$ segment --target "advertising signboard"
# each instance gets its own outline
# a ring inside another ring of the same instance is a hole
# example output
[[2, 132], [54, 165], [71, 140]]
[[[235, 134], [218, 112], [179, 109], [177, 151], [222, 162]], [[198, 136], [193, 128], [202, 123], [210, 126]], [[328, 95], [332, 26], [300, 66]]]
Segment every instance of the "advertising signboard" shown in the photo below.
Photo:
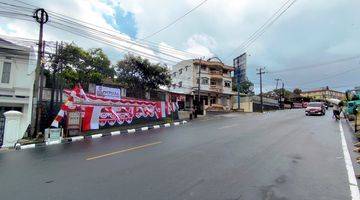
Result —
[[119, 88], [114, 88], [102, 86], [98, 86], [97, 84], [95, 93], [97, 97], [99, 97], [111, 99], [120, 99], [121, 97], [121, 89]]
[[242, 82], [246, 81], [246, 67], [247, 69], [246, 63], [246, 59], [247, 55], [248, 54], [244, 53], [243, 54], [237, 57], [233, 60], [234, 64], [235, 71], [235, 75], [237, 78], [237, 82]]

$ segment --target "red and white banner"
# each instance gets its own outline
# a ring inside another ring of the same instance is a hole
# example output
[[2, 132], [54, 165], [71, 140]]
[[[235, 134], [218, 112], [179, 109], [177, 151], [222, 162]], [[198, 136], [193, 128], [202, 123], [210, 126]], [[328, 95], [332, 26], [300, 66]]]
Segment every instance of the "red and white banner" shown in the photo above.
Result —
[[57, 127], [60, 121], [69, 109], [76, 109], [81, 111], [83, 119], [82, 122], [82, 130], [84, 131], [98, 129], [104, 126], [110, 126], [126, 124], [132, 124], [134, 119], [145, 118], [151, 118], [160, 119], [170, 115], [179, 108], [178, 107], [177, 103], [155, 101], [151, 101], [131, 99], [109, 99], [89, 94], [85, 94], [81, 87], [77, 86], [72, 90], [65, 90], [64, 92], [68, 95], [68, 99], [61, 109], [58, 115], [52, 124], [52, 126]]

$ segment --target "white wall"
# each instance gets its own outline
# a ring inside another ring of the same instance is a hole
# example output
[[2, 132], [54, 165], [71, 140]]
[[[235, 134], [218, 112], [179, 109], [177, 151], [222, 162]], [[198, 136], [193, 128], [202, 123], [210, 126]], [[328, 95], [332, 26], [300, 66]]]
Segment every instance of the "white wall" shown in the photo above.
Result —
[[[0, 56], [0, 95], [9, 95], [5, 97], [0, 97], [0, 106], [17, 107], [22, 107], [22, 111], [21, 124], [19, 131], [20, 135], [24, 133], [31, 120], [32, 104], [32, 91], [34, 80], [34, 73], [27, 69], [29, 68], [29, 56], [11, 55], [5, 55], [11, 59], [8, 59], [4, 56]], [[1, 83], [1, 81], [3, 70], [4, 62], [8, 62], [11, 63], [10, 79], [9, 83]], [[35, 62], [30, 62], [31, 64]]]
[[[170, 90], [172, 92], [186, 94], [190, 94], [192, 91], [192, 87], [194, 87], [194, 70], [192, 60], [188, 60], [180, 62], [179, 63], [172, 67], [171, 72], [172, 80], [172, 84], [177, 84], [182, 81], [182, 87], [171, 87]], [[179, 70], [182, 69], [182, 73], [180, 75]], [[173, 74], [176, 73], [174, 77]], [[185, 67], [188, 66], [187, 68]]]

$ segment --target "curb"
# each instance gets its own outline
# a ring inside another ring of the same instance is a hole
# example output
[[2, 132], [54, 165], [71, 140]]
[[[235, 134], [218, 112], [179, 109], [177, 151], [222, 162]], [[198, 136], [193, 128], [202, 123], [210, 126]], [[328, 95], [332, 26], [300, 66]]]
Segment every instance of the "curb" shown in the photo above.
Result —
[[95, 139], [105, 137], [120, 135], [127, 134], [133, 134], [137, 132], [141, 132], [153, 129], [165, 128], [167, 127], [176, 126], [187, 123], [188, 122], [184, 120], [180, 122], [168, 123], [159, 125], [155, 125], [145, 126], [140, 128], [123, 130], [124, 131], [114, 131], [106, 133], [102, 133], [86, 136], [77, 136], [66, 138], [64, 138], [60, 141], [49, 141], [41, 143], [36, 143], [24, 145], [19, 144], [21, 143], [17, 143], [13, 146], [16, 150], [27, 149], [42, 147], [58, 144], [65, 144], [73, 142], [91, 139]]
[[355, 126], [354, 128], [348, 119], [347, 117], [346, 120], [346, 121], [348, 125], [354, 134], [355, 132], [356, 134], [355, 130]]

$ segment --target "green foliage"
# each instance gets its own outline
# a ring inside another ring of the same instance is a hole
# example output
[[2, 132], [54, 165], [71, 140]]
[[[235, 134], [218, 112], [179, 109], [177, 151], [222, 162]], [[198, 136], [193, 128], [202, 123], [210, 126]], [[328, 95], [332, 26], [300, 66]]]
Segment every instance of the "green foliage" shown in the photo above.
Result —
[[280, 88], [281, 89], [277, 89], [273, 90], [277, 95], [278, 96], [282, 96], [283, 92], [284, 94], [284, 98], [286, 99], [290, 99], [290, 98], [292, 94], [292, 92], [288, 90]]
[[130, 90], [139, 91], [145, 95], [145, 90], [149, 92], [159, 88], [160, 85], [169, 86], [171, 83], [171, 77], [169, 71], [166, 66], [163, 66], [159, 64], [153, 64], [149, 62], [149, 60], [138, 57], [131, 55], [126, 55], [123, 60], [119, 61], [115, 66], [115, 69], [118, 82], [123, 84], [127, 86]]
[[[240, 93], [249, 94], [254, 94], [253, 88], [254, 84], [251, 82], [247, 80], [248, 81], [245, 81], [241, 83], [240, 84], [240, 89], [239, 87]], [[237, 87], [236, 82], [235, 82], [232, 87], [232, 89], [233, 91], [237, 91]]]
[[302, 90], [298, 88], [295, 88], [293, 91], [294, 94], [299, 95], [302, 93]]
[[109, 78], [113, 78], [114, 74], [114, 69], [110, 67], [110, 61], [103, 51], [99, 48], [91, 49], [87, 51], [79, 47], [74, 44], [69, 44], [65, 45], [65, 47], [60, 49], [58, 55], [52, 57], [52, 64], [61, 63], [61, 71], [60, 76], [66, 80], [65, 87], [73, 87], [76, 83], [80, 83], [85, 89], [91, 83], [100, 84], [104, 79]]

